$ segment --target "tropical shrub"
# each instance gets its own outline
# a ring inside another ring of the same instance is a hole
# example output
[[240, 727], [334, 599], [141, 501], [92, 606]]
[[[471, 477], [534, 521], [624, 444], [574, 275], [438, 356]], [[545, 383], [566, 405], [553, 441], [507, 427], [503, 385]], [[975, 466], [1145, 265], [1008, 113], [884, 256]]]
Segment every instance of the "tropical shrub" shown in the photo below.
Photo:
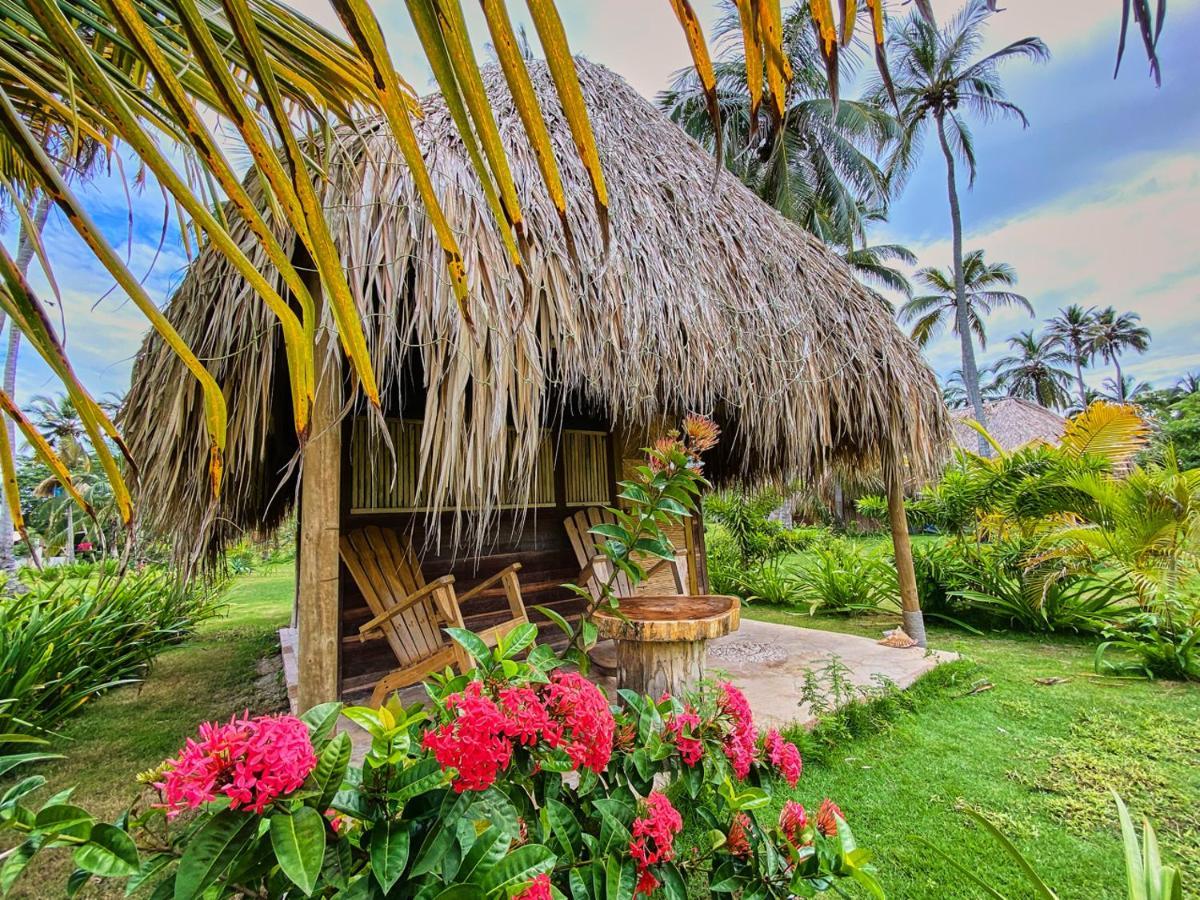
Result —
[[14, 736], [55, 730], [67, 716], [100, 693], [112, 687], [142, 679], [157, 654], [189, 633], [199, 621], [215, 612], [216, 604], [212, 591], [201, 585], [182, 587], [174, 573], [161, 569], [149, 569], [120, 578], [104, 574], [83, 580], [64, 573], [49, 573], [34, 582], [27, 592], [0, 601], [0, 747]]
[[737, 579], [742, 572], [743, 564], [740, 550], [728, 528], [719, 522], [705, 523], [705, 552], [710, 586], [713, 592], [720, 594], [736, 594], [739, 590]]
[[1173, 600], [1163, 604], [1157, 612], [1140, 612], [1121, 626], [1105, 628], [1103, 642], [1096, 648], [1095, 667], [1098, 672], [1118, 674], [1143, 674], [1149, 677], [1161, 677], [1185, 680], [1200, 680], [1200, 607], [1192, 597], [1190, 602]]
[[[745, 699], [732, 685], [705, 686], [695, 697], [651, 699], [623, 691], [617, 706], [543, 646], [533, 648], [537, 629], [526, 624], [489, 651], [467, 632], [454, 632], [479, 664], [473, 672], [428, 684], [433, 708], [402, 708], [395, 698], [379, 710], [326, 704], [303, 715], [210, 722], [176, 757], [142, 778], [148, 795], [109, 825], [59, 797], [35, 810], [28, 800], [44, 781], [35, 775], [8, 792], [2, 824], [25, 838], [6, 867], [11, 880], [36, 855], [56, 846], [73, 850], [77, 885], [91, 875], [125, 880], [128, 892], [141, 887], [181, 900], [249, 896], [472, 898], [631, 897], [638, 893], [685, 899], [688, 879], [707, 880], [711, 892], [770, 898], [811, 895], [849, 877], [881, 897], [866, 851], [858, 847], [841, 811], [827, 798], [815, 814], [790, 799], [778, 816], [768, 814], [774, 785], [796, 786], [801, 773], [800, 753], [774, 730], [758, 735]], [[331, 733], [339, 714], [362, 726], [372, 739], [362, 766], [350, 765], [350, 735]], [[693, 854], [678, 854], [676, 844], [686, 820], [698, 836]]]
[[883, 554], [852, 540], [836, 538], [813, 549], [801, 563], [796, 574], [801, 587], [796, 602], [807, 605], [811, 611], [846, 612], [877, 609], [889, 603], [896, 604], [898, 596], [897, 574], [894, 567]]
[[79, 560], [39, 569], [33, 566], [26, 566], [17, 571], [19, 579], [26, 584], [45, 583], [54, 583], [64, 579], [84, 579], [103, 576], [116, 576], [120, 569], [120, 561], [114, 557], [97, 560]]
[[748, 601], [758, 601], [774, 605], [800, 604], [803, 592], [803, 579], [798, 572], [796, 565], [787, 556], [774, 556], [742, 566], [729, 578], [730, 591]]
[[958, 596], [958, 592], [972, 587], [971, 575], [973, 567], [965, 557], [967, 551], [956, 541], [930, 541], [912, 545], [912, 557], [918, 592], [923, 611], [927, 614], [948, 614], [958, 617], [969, 612], [967, 601]]
[[706, 521], [718, 523], [725, 527], [737, 546], [740, 559], [746, 561], [763, 558], [785, 550], [789, 548], [782, 524], [769, 518], [770, 514], [780, 506], [783, 501], [782, 495], [774, 490], [747, 492], [736, 490], [726, 490], [711, 493], [704, 498], [703, 510]]

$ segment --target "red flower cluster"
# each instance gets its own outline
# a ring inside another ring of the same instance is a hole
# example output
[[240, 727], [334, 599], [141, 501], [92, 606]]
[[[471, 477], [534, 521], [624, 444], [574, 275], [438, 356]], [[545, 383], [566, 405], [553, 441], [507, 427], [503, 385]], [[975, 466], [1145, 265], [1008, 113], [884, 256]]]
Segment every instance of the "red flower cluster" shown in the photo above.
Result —
[[838, 806], [831, 799], [825, 798], [822, 802], [817, 815], [816, 826], [819, 832], [826, 837], [832, 837], [837, 834], [837, 824], [836, 819], [841, 818], [844, 822], [845, 818]]
[[747, 814], [739, 811], [734, 817], [730, 825], [727, 838], [727, 848], [732, 855], [743, 858], [750, 856], [750, 846], [748, 838], [748, 833], [750, 825], [750, 820]]
[[802, 760], [799, 750], [793, 743], [785, 741], [776, 729], [772, 728], [767, 733], [764, 744], [767, 755], [770, 761], [793, 789], [796, 785], [802, 773]]
[[562, 744], [576, 767], [582, 766], [599, 773], [605, 769], [612, 754], [615, 721], [604, 694], [592, 683], [577, 673], [558, 670], [552, 674], [550, 682], [544, 689], [545, 703], [548, 713], [561, 723], [562, 731], [561, 736]]
[[635, 819], [632, 826], [633, 839], [630, 844], [630, 854], [637, 866], [638, 880], [635, 894], [650, 894], [659, 886], [659, 882], [649, 870], [652, 865], [672, 859], [674, 855], [673, 840], [682, 829], [683, 825], [681, 816], [665, 795], [653, 790], [646, 798], [647, 815]]
[[474, 681], [467, 684], [463, 692], [450, 695], [445, 701], [447, 709], [457, 713], [454, 721], [426, 732], [421, 744], [431, 751], [443, 769], [454, 768], [458, 772], [453, 784], [456, 793], [486, 790], [495, 780], [498, 772], [509, 765], [513, 753], [508, 734], [513, 725], [492, 699], [482, 695], [482, 683]]
[[728, 681], [719, 686], [722, 693], [718, 701], [719, 710], [730, 718], [732, 728], [725, 738], [724, 751], [732, 765], [735, 775], [740, 779], [746, 779], [755, 755], [757, 735], [750, 706], [743, 693]]
[[551, 882], [549, 874], [544, 873], [539, 875], [520, 893], [515, 896], [514, 900], [552, 900]]
[[513, 687], [499, 690], [499, 703], [484, 695], [482, 682], [473, 681], [461, 692], [448, 696], [445, 708], [456, 714], [453, 721], [425, 732], [421, 744], [432, 752], [443, 769], [454, 768], [458, 772], [453, 784], [456, 793], [486, 790], [511, 762], [514, 746], [535, 747], [540, 741], [551, 748], [563, 747], [576, 766], [585, 766], [599, 773], [605, 769], [612, 752], [615, 722], [602, 691], [577, 673], [556, 672], [541, 693], [529, 687]]
[[275, 798], [296, 791], [318, 763], [305, 723], [292, 715], [233, 718], [228, 724], [204, 723], [199, 728], [200, 740], [189, 739], [178, 757], [169, 761], [162, 782], [154, 785], [162, 794], [168, 816], [173, 817], [186, 808], [195, 808], [223, 796], [229, 797], [231, 809], [249, 808], [259, 815]]
[[704, 752], [703, 743], [698, 736], [701, 725], [701, 719], [694, 709], [688, 707], [685, 711], [673, 716], [667, 723], [666, 727], [674, 742], [684, 763], [690, 767], [695, 766], [703, 758]]
[[790, 844], [797, 848], [808, 842], [802, 842], [802, 835], [808, 823], [806, 810], [802, 805], [794, 801], [788, 800], [781, 811], [779, 822], [780, 829]]

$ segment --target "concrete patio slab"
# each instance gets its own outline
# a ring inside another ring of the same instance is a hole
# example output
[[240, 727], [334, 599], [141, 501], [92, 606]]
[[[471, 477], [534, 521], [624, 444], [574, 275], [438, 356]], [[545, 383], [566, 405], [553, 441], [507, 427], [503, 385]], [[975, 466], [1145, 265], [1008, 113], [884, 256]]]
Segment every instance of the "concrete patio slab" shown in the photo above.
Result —
[[[903, 690], [941, 663], [957, 659], [957, 653], [916, 648], [898, 649], [882, 645], [870, 638], [796, 626], [762, 622], [743, 618], [738, 632], [709, 642], [707, 661], [708, 677], [730, 681], [745, 693], [760, 728], [779, 727], [796, 724], [811, 728], [818, 716], [802, 699], [802, 689], [810, 671], [818, 676], [836, 659], [845, 667], [845, 679], [860, 688], [876, 687], [883, 679]], [[280, 640], [289, 700], [295, 712], [298, 669], [295, 651], [295, 629], [280, 629]], [[362, 729], [343, 719], [340, 727], [350, 733], [354, 746], [354, 760], [359, 763], [369, 748], [369, 736]], [[407, 704], [425, 699], [424, 690], [418, 685], [401, 692], [402, 700]], [[615, 679], [608, 675], [595, 678], [610, 696], [615, 696]]]

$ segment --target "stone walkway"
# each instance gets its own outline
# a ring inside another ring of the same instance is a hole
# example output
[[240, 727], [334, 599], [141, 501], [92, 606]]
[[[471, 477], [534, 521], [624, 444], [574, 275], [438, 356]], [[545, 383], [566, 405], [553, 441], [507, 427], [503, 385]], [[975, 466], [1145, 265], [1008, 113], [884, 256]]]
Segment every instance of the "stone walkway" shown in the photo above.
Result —
[[[941, 663], [958, 658], [954, 653], [916, 648], [898, 649], [878, 644], [874, 639], [808, 628], [742, 619], [738, 632], [710, 642], [707, 660], [709, 678], [729, 680], [745, 693], [760, 728], [796, 723], [810, 727], [817, 718], [807, 703], [802, 702], [802, 689], [809, 672], [814, 672], [827, 691], [821, 675], [836, 658], [845, 669], [844, 678], [858, 687], [869, 687], [888, 682], [903, 690]], [[285, 628], [280, 633], [289, 698], [294, 705], [296, 676], [294, 631]], [[370, 743], [365, 732], [345, 720], [341, 720], [354, 739], [356, 761], [364, 755]], [[401, 694], [406, 703], [425, 697], [419, 685]], [[597, 679], [612, 697], [616, 689], [613, 678]]]

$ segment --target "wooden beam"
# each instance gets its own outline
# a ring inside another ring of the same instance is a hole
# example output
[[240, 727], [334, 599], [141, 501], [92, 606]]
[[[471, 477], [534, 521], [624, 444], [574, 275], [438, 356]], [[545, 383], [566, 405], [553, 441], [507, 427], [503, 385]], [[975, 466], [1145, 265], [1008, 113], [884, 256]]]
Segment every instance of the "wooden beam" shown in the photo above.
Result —
[[927, 644], [916, 581], [904, 502], [903, 474], [899, 465], [884, 465], [884, 477], [886, 482], [889, 519], [899, 584], [904, 631], [923, 647]]
[[299, 685], [297, 702], [301, 711], [324, 702], [338, 699], [340, 662], [339, 555], [342, 427], [337, 419], [342, 402], [341, 356], [335, 337], [323, 328], [318, 334], [316, 354], [319, 369], [311, 420], [310, 438], [303, 454], [301, 477], [297, 612]]

